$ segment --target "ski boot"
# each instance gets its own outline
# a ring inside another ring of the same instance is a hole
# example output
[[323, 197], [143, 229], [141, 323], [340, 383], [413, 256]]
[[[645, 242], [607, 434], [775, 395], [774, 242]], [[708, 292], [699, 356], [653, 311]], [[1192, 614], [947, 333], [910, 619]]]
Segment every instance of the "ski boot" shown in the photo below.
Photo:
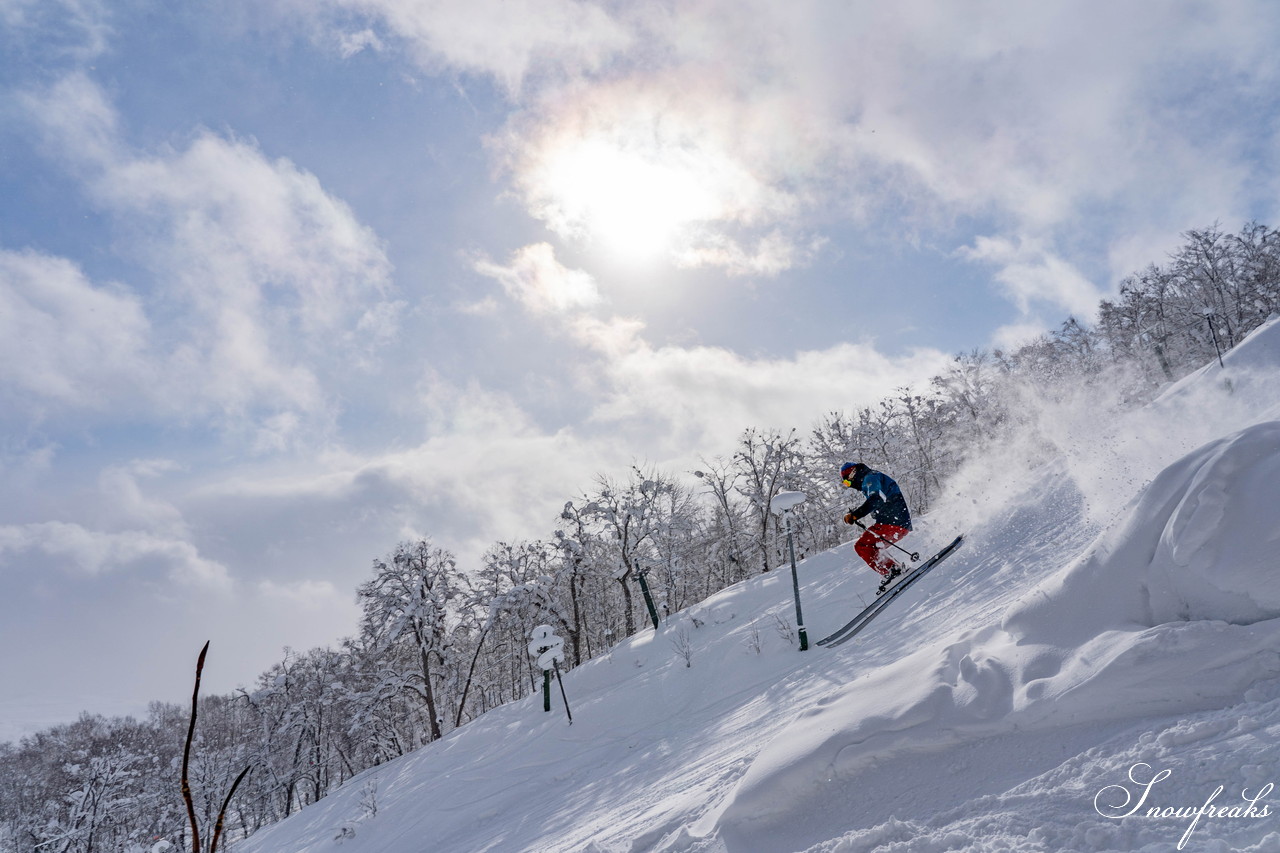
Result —
[[889, 574], [884, 576], [877, 590], [877, 596], [883, 594], [903, 573], [902, 567], [896, 563], [892, 563]]

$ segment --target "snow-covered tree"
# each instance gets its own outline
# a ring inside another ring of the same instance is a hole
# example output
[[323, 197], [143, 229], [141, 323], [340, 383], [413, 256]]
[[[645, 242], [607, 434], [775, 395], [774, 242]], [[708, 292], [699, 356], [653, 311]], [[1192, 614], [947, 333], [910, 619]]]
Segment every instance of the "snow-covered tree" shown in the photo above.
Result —
[[389, 557], [373, 561], [374, 578], [358, 587], [358, 596], [362, 609], [361, 633], [386, 657], [378, 692], [411, 691], [420, 697], [426, 708], [431, 741], [442, 737], [437, 687], [444, 669], [449, 663], [449, 623], [452, 603], [460, 592], [454, 555], [424, 539], [416, 542], [402, 542]]
[[762, 572], [768, 572], [779, 559], [777, 520], [770, 507], [771, 499], [781, 490], [795, 488], [803, 477], [802, 442], [793, 429], [786, 432], [748, 428], [741, 435], [733, 459], [735, 470], [740, 478], [736, 489], [746, 500], [746, 514], [750, 521], [751, 538]]
[[694, 472], [704, 486], [709, 497], [709, 514], [703, 529], [706, 549], [703, 569], [708, 596], [715, 589], [726, 587], [747, 577], [747, 552], [751, 549], [745, 505], [736, 486], [741, 475], [732, 463], [719, 458], [708, 460], [703, 457], [701, 469]]
[[626, 636], [636, 633], [638, 609], [631, 588], [640, 572], [653, 568], [658, 563], [659, 557], [655, 539], [664, 524], [663, 505], [675, 488], [674, 480], [670, 476], [651, 469], [645, 470], [633, 465], [626, 481], [616, 482], [605, 476], [598, 477], [596, 489], [582, 500], [580, 511], [585, 521], [596, 534], [603, 550], [603, 557], [613, 566], [613, 576], [622, 599], [623, 630]]

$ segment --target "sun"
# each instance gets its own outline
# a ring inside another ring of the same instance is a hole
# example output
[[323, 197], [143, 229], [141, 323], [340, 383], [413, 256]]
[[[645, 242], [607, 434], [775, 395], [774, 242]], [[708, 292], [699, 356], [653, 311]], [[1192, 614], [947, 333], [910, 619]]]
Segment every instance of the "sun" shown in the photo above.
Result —
[[547, 160], [541, 185], [549, 225], [559, 232], [582, 238], [602, 250], [633, 261], [653, 259], [672, 252], [696, 225], [725, 217], [725, 192], [717, 183], [725, 168], [708, 162], [708, 153], [679, 147], [639, 146], [607, 138], [592, 138], [560, 146]]

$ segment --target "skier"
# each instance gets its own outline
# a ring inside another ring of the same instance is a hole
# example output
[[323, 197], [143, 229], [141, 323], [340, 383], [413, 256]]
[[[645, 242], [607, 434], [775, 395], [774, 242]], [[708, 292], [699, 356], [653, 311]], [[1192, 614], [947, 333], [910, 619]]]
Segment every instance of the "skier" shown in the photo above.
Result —
[[[839, 470], [843, 487], [860, 490], [867, 498], [860, 506], [844, 515], [844, 523], [861, 527], [865, 531], [854, 545], [855, 552], [874, 570], [883, 577], [876, 594], [883, 593], [903, 572], [902, 566], [884, 553], [890, 545], [904, 538], [912, 529], [909, 511], [899, 486], [892, 478], [861, 463], [846, 462]], [[869, 527], [861, 525], [861, 519], [874, 513], [875, 523]]]

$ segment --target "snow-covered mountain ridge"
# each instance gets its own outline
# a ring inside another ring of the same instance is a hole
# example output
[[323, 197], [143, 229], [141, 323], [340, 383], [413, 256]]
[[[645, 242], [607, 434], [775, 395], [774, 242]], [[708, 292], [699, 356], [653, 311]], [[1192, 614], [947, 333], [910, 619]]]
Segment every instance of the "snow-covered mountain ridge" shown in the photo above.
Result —
[[[1058, 413], [1066, 431], [1061, 457], [1040, 466], [960, 476], [954, 493], [917, 525], [911, 548], [929, 552], [967, 527], [966, 546], [896, 603], [854, 643], [799, 653], [795, 644], [789, 571], [769, 573], [727, 590], [565, 675], [574, 722], [532, 697], [491, 712], [426, 748], [363, 774], [321, 802], [237, 845], [241, 853], [406, 853], [424, 851], [657, 851], [672, 853], [760, 851], [1079, 851], [1280, 850], [1280, 823], [1272, 784], [1280, 774], [1280, 368], [1280, 322], [1272, 321], [1225, 357], [1169, 389], [1155, 404], [1108, 424], [1090, 423], [1087, 413]], [[799, 566], [809, 636], [832, 630], [873, 594], [875, 579], [846, 546], [805, 559]]]

